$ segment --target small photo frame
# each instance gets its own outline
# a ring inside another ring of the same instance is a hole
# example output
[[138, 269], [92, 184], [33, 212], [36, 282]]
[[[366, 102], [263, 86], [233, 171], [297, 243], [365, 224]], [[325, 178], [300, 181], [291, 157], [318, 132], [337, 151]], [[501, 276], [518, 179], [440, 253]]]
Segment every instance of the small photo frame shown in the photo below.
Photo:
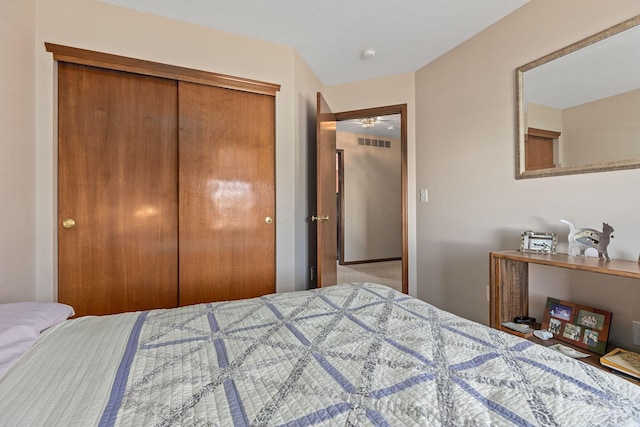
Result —
[[612, 313], [602, 310], [548, 297], [545, 309], [544, 317], [541, 328], [554, 334], [554, 338], [602, 355], [606, 354], [606, 349]]
[[523, 252], [549, 254], [557, 254], [557, 233], [551, 233], [527, 231], [523, 231], [521, 234], [521, 240], [520, 251]]

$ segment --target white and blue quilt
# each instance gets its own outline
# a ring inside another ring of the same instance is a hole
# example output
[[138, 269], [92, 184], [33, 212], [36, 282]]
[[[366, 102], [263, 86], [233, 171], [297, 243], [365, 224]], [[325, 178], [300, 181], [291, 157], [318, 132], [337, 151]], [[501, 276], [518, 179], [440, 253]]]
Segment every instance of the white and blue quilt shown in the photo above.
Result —
[[172, 309], [69, 320], [47, 332], [25, 358], [0, 381], [0, 426], [442, 426], [640, 426], [640, 386], [528, 341], [461, 318], [386, 287], [373, 284], [352, 284], [231, 302], [204, 304]]

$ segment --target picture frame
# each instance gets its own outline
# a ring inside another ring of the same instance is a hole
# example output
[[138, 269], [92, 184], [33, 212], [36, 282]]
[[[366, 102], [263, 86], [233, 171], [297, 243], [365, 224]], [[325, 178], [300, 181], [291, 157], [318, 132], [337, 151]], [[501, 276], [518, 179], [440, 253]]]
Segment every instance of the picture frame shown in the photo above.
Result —
[[553, 334], [556, 339], [593, 352], [602, 355], [606, 353], [607, 344], [612, 315], [610, 312], [548, 297], [546, 303], [544, 317], [541, 327], [542, 330], [547, 330]]
[[557, 254], [557, 233], [543, 232], [523, 231], [521, 234], [521, 238], [520, 251], [523, 252], [548, 254]]

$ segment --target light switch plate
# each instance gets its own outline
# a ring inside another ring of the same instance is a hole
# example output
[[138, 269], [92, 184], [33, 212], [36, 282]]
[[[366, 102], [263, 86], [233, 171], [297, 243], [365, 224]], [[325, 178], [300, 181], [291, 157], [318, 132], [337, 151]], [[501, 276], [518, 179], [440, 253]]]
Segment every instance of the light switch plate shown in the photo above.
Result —
[[428, 190], [426, 189], [421, 189], [420, 192], [420, 201], [421, 203], [425, 203], [428, 202]]

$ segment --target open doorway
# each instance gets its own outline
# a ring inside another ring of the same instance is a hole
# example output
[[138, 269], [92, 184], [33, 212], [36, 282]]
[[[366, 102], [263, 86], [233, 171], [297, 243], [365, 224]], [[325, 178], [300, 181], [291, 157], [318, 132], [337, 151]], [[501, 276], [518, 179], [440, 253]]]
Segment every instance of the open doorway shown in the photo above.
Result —
[[407, 263], [403, 232], [405, 225], [404, 197], [406, 148], [402, 132], [403, 110], [387, 114], [379, 109], [369, 109], [356, 112], [336, 113], [336, 198], [338, 225], [337, 240], [337, 282], [376, 282], [406, 292], [402, 272]]

